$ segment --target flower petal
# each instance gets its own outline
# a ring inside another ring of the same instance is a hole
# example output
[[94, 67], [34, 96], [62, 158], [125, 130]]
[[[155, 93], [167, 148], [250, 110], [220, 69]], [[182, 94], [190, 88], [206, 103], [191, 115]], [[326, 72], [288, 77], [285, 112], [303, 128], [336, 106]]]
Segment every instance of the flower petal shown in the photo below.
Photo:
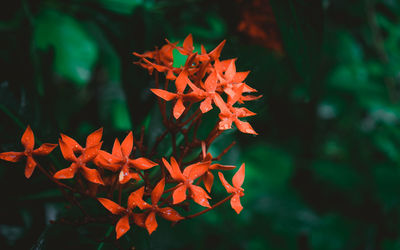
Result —
[[234, 121], [236, 126], [241, 132], [250, 134], [257, 135], [258, 133], [254, 131], [254, 130], [248, 122], [244, 122], [239, 120], [240, 119], [235, 119]]
[[192, 34], [189, 34], [185, 39], [183, 43], [183, 47], [186, 52], [190, 52], [191, 53], [194, 49], [193, 45], [193, 41]]
[[236, 166], [228, 165], [223, 165], [216, 163], [218, 164], [212, 164], [209, 169], [212, 170], [231, 170], [236, 168]]
[[129, 157], [131, 153], [133, 146], [133, 134], [131, 130], [124, 140], [121, 145], [121, 149], [123, 154], [125, 157]]
[[212, 99], [211, 97], [207, 97], [204, 101], [202, 101], [200, 105], [200, 109], [202, 113], [205, 113], [209, 111], [213, 108], [212, 103]]
[[120, 143], [118, 139], [115, 139], [112, 151], [112, 155], [118, 158], [122, 158], [123, 156], [121, 147]]
[[220, 55], [221, 52], [226, 42], [226, 40], [223, 40], [217, 47], [208, 54], [212, 59], [212, 60], [216, 61], [215, 60], [219, 59]]
[[116, 226], [116, 238], [118, 239], [122, 236], [128, 231], [129, 231], [130, 227], [129, 222], [129, 215], [125, 215], [119, 220]]
[[188, 80], [189, 82], [188, 76], [188, 72], [186, 70], [182, 70], [182, 71], [178, 76], [175, 82], [176, 88], [177, 89], [177, 93], [183, 93], [186, 87]]
[[202, 179], [204, 183], [204, 185], [206, 189], [210, 194], [212, 186], [213, 184], [214, 178], [213, 174], [209, 171], [207, 171], [202, 177]]
[[79, 152], [83, 150], [83, 148], [72, 138], [64, 134], [60, 134], [62, 139], [62, 141], [64, 141], [68, 147], [70, 147], [73, 151], [74, 152]]
[[25, 156], [23, 152], [2, 152], [4, 153], [0, 153], [0, 159], [3, 160], [11, 162], [17, 162], [19, 161]]
[[190, 185], [191, 196], [196, 203], [202, 206], [207, 207], [211, 207], [207, 199], [209, 199], [210, 198], [206, 192], [205, 190], [200, 187], [195, 185]]
[[63, 156], [66, 160], [71, 161], [76, 161], [77, 159], [75, 155], [71, 146], [70, 146], [71, 144], [66, 143], [64, 140], [60, 139], [59, 140], [59, 145]]
[[159, 213], [160, 216], [167, 220], [175, 222], [179, 221], [183, 219], [184, 219], [177, 211], [169, 207], [164, 207], [166, 208], [160, 208]]
[[173, 109], [173, 114], [175, 118], [176, 119], [177, 119], [181, 116], [185, 109], [185, 107], [181, 98], [178, 98], [176, 102]]
[[232, 193], [236, 191], [236, 189], [231, 186], [226, 180], [224, 177], [224, 175], [220, 172], [218, 172], [218, 174], [222, 184], [225, 188], [228, 193]]
[[105, 151], [101, 150], [100, 149], [96, 157], [93, 161], [96, 166], [104, 168], [114, 172], [118, 171], [120, 168], [120, 164], [114, 163], [112, 163], [116, 161], [114, 157], [109, 153]]
[[146, 158], [142, 157], [139, 158], [131, 160], [129, 160], [129, 164], [138, 169], [142, 170], [146, 170], [158, 165], [158, 164]]
[[100, 149], [102, 145], [102, 142], [101, 142], [98, 144], [84, 149], [84, 152], [83, 152], [81, 157], [83, 158], [82, 161], [86, 163], [87, 162], [91, 161], [96, 158]]
[[57, 144], [45, 143], [38, 148], [33, 151], [33, 154], [41, 156], [44, 156], [49, 154], [58, 146]]
[[159, 182], [154, 188], [151, 194], [151, 200], [153, 205], [156, 205], [159, 201], [163, 193], [165, 185], [165, 180], [164, 178], [159, 181]]
[[103, 128], [100, 128], [92, 133], [87, 137], [86, 144], [86, 148], [94, 146], [99, 144], [101, 140], [103, 132]]
[[34, 135], [32, 130], [31, 129], [29, 125], [28, 125], [21, 138], [21, 142], [24, 147], [28, 150], [33, 150], [35, 141], [34, 139]]
[[81, 172], [84, 177], [89, 181], [93, 183], [104, 185], [104, 183], [101, 177], [99, 172], [95, 169], [91, 169], [87, 167], [82, 165], [81, 167], [80, 165]]
[[146, 209], [150, 207], [152, 207], [142, 199], [144, 192], [144, 187], [141, 187], [141, 188], [131, 193], [128, 199], [128, 204], [130, 204], [134, 203], [142, 210]]
[[125, 208], [122, 207], [116, 203], [108, 199], [104, 198], [98, 198], [98, 201], [108, 210], [113, 214], [120, 214], [125, 212], [126, 211]]
[[149, 234], [153, 234], [151, 233], [154, 232], [158, 226], [155, 215], [156, 215], [155, 212], [150, 212], [145, 221], [145, 225], [147, 230], [148, 230]]
[[28, 180], [30, 178], [33, 173], [34, 170], [37, 164], [35, 160], [30, 156], [28, 156], [27, 159], [25, 170], [25, 176]]
[[235, 60], [231, 60], [231, 61], [226, 71], [225, 72], [225, 76], [227, 80], [232, 81], [236, 74], [236, 71]]
[[243, 208], [240, 202], [240, 198], [239, 194], [235, 194], [235, 196], [234, 194], [230, 201], [232, 208], [237, 212], [235, 213], [239, 214]]
[[182, 185], [181, 183], [181, 186], [174, 190], [173, 193], [173, 204], [177, 204], [183, 202], [185, 199], [186, 201], [186, 193], [187, 189], [186, 185]]
[[198, 164], [193, 164], [193, 166], [190, 170], [189, 174], [187, 175], [185, 174], [185, 170], [183, 175], [188, 176], [188, 179], [193, 180], [194, 180], [203, 175], [209, 168], [210, 163], [196, 163]]
[[134, 213], [133, 215], [134, 223], [139, 226], [145, 228], [145, 222], [147, 214], [148, 213]]
[[60, 170], [59, 171], [55, 173], [53, 177], [57, 179], [69, 179], [73, 178], [77, 170], [77, 165], [74, 163], [72, 163], [70, 167]]
[[206, 90], [206, 91], [211, 93], [215, 91], [217, 87], [217, 81], [218, 79], [216, 71], [214, 70], [207, 78], [205, 81], [204, 86]]
[[235, 83], [242, 83], [247, 77], [250, 72], [251, 71], [247, 71], [243, 72], [236, 72], [236, 73], [233, 79], [231, 80]]
[[244, 181], [245, 175], [245, 164], [243, 163], [240, 168], [235, 174], [232, 179], [233, 186], [237, 188], [240, 188], [242, 185]]
[[154, 94], [163, 99], [167, 101], [170, 101], [176, 98], [177, 96], [176, 94], [169, 92], [165, 90], [159, 89], [150, 89]]

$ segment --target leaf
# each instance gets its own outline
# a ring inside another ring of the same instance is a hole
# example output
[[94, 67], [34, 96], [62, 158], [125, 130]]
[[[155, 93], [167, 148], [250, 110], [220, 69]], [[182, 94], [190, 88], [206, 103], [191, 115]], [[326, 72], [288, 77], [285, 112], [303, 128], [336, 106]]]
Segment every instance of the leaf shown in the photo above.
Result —
[[87, 33], [80, 23], [72, 17], [64, 13], [49, 9], [46, 9], [39, 13], [37, 18], [33, 37], [33, 41], [36, 47], [43, 50], [54, 49], [54, 69], [57, 74], [71, 81], [77, 86], [83, 87], [87, 84], [91, 77], [93, 69], [98, 57], [98, 49], [95, 42]]

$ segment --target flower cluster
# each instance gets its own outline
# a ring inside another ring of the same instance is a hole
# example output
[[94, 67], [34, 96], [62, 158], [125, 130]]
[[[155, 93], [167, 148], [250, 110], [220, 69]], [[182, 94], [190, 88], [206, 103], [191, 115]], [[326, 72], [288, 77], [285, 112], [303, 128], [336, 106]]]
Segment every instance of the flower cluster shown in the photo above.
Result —
[[[223, 130], [230, 129], [233, 122], [242, 133], [256, 134], [250, 124], [239, 119], [256, 114], [243, 107], [235, 106], [260, 97], [245, 94], [257, 91], [243, 82], [249, 72], [236, 72], [235, 59], [220, 61], [219, 59], [225, 40], [208, 54], [202, 45], [201, 54], [194, 52], [192, 36], [188, 35], [182, 46], [169, 42], [160, 49], [142, 54], [133, 53], [141, 58], [138, 64], [149, 70], [151, 75], [155, 69], [156, 88], [150, 90], [158, 97], [158, 105], [163, 116], [164, 132], [152, 143], [152, 147], [144, 143], [144, 127], [138, 139], [134, 138], [133, 132], [129, 132], [121, 142], [116, 138], [110, 153], [102, 148], [103, 129], [101, 128], [88, 135], [85, 146], [81, 146], [76, 140], [64, 134], [60, 135], [58, 144], [46, 143], [34, 150], [34, 134], [28, 125], [21, 140], [25, 152], [8, 152], [0, 153], [0, 159], [16, 163], [26, 158], [25, 176], [29, 179], [36, 167], [61, 189], [67, 200], [81, 209], [86, 219], [95, 220], [85, 210], [76, 198], [77, 195], [96, 200], [109, 211], [108, 221], [116, 224], [116, 238], [123, 236], [133, 224], [147, 229], [150, 235], [158, 226], [156, 217], [159, 216], [173, 223], [198, 216], [230, 200], [232, 208], [239, 214], [243, 208], [239, 199], [245, 194], [242, 186], [245, 175], [245, 164], [241, 166], [233, 177], [231, 186], [226, 180], [221, 171], [233, 170], [236, 166], [222, 165], [216, 162], [234, 145], [233, 141], [219, 156], [214, 157], [206, 151]], [[219, 121], [206, 138], [198, 138], [197, 133], [203, 114], [212, 109], [214, 104], [219, 110]], [[64, 169], [56, 170], [51, 164], [47, 167], [42, 166], [40, 157], [50, 154], [58, 145], [63, 157], [69, 164]], [[212, 188], [216, 171], [228, 194], [222, 201], [212, 202]], [[183, 67], [174, 67], [173, 49], [188, 57]], [[166, 140], [170, 134], [172, 153], [158, 152], [160, 143]], [[182, 215], [184, 211], [189, 211], [190, 200], [206, 209], [194, 214]], [[168, 115], [166, 101], [174, 101], [170, 116]], [[160, 88], [160, 73], [164, 73], [165, 79], [164, 88]], [[169, 91], [169, 81], [174, 81], [176, 92]], [[196, 102], [200, 102], [198, 109], [190, 110]], [[184, 139], [178, 142], [176, 138], [178, 134], [182, 134]], [[126, 207], [121, 206], [123, 198], [127, 200]]]

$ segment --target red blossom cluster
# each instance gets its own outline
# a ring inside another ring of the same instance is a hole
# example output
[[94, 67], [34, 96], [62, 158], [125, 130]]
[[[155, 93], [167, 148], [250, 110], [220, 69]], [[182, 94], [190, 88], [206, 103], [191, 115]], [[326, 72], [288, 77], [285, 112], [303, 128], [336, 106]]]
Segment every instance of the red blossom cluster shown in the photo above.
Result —
[[[237, 103], [241, 104], [260, 97], [244, 94], [257, 91], [243, 82], [249, 72], [236, 72], [235, 59], [219, 61], [224, 41], [208, 54], [202, 45], [201, 53], [194, 52], [192, 36], [188, 35], [182, 46], [169, 42], [160, 49], [142, 54], [133, 53], [141, 58], [138, 64], [149, 70], [151, 75], [155, 68], [156, 88], [150, 90], [157, 96], [165, 130], [153, 143], [152, 148], [144, 143], [144, 127], [138, 140], [130, 131], [121, 144], [116, 138], [110, 153], [102, 149], [103, 128], [98, 129], [88, 136], [84, 147], [71, 137], [62, 134], [57, 144], [46, 143], [34, 150], [34, 135], [29, 125], [20, 140], [25, 148], [24, 152], [8, 152], [0, 153], [0, 159], [16, 163], [26, 158], [25, 177], [30, 178], [36, 166], [58, 186], [69, 201], [81, 209], [86, 218], [96, 222], [83, 208], [76, 197], [85, 197], [97, 200], [111, 213], [107, 216], [109, 222], [116, 223], [116, 238], [118, 239], [128, 231], [132, 224], [146, 228], [150, 235], [157, 227], [156, 215], [174, 223], [198, 216], [230, 200], [232, 208], [239, 214], [243, 208], [239, 198], [245, 194], [242, 186], [245, 175], [244, 163], [232, 178], [232, 187], [218, 170], [232, 170], [236, 166], [227, 166], [216, 163], [235, 143], [230, 144], [217, 158], [206, 152], [215, 139], [234, 122], [239, 130], [245, 133], [256, 134], [250, 124], [238, 119], [256, 114], [243, 107], [235, 107]], [[197, 131], [204, 113], [213, 108], [213, 104], [218, 107], [220, 120], [206, 138], [197, 138]], [[40, 157], [50, 154], [58, 145], [64, 159], [71, 164], [67, 167], [58, 171], [52, 164], [44, 168], [40, 163]], [[219, 179], [229, 195], [222, 200], [211, 205], [214, 171], [218, 171]], [[158, 152], [158, 145], [167, 138], [170, 134], [172, 154], [167, 156], [162, 152]], [[173, 49], [188, 57], [183, 67], [174, 67]], [[200, 212], [183, 216], [181, 211], [189, 211], [190, 200], [206, 209]], [[174, 101], [170, 116], [167, 113], [167, 101]], [[160, 88], [160, 73], [164, 73], [165, 83], [164, 88]], [[175, 83], [176, 93], [169, 90], [169, 80]], [[127, 197], [127, 207], [121, 206], [123, 194]], [[179, 142], [175, 137], [182, 133], [184, 140]], [[62, 179], [74, 179], [69, 182], [61, 182]], [[201, 102], [197, 109], [194, 108], [197, 102]]]

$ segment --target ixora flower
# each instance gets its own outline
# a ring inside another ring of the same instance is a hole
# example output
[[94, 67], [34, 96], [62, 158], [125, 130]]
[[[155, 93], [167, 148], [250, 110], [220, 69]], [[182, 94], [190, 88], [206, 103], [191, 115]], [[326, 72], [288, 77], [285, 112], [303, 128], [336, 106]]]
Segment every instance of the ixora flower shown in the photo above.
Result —
[[[65, 159], [72, 162], [72, 163], [68, 168], [60, 170], [54, 174], [54, 178], [59, 179], [69, 179], [73, 178], [78, 171], [84, 176], [84, 178], [93, 183], [104, 185], [104, 183], [99, 173], [96, 169], [92, 169], [87, 167], [87, 163], [95, 159], [101, 147], [102, 143], [101, 141], [103, 129], [100, 128], [88, 136], [86, 142], [86, 147], [84, 148], [77, 143], [74, 139], [63, 134], [61, 134], [62, 139], [59, 139], [59, 143], [62, 154]], [[78, 153], [81, 154], [77, 157], [74, 153]]]
[[[192, 104], [200, 102], [199, 108], [202, 113], [206, 113], [212, 109], [214, 104], [220, 109], [220, 122], [218, 128], [220, 130], [226, 130], [232, 128], [232, 122], [243, 133], [258, 135], [249, 123], [238, 119], [254, 115], [256, 114], [243, 107], [237, 107], [238, 104], [243, 105], [245, 101], [254, 101], [263, 96], [248, 95], [258, 91], [251, 87], [244, 82], [250, 71], [237, 72], [235, 63], [237, 59], [220, 60], [220, 55], [225, 42], [224, 41], [208, 54], [202, 45], [201, 48], [201, 53], [194, 52], [193, 39], [190, 33], [185, 39], [182, 46], [177, 46], [177, 43], [170, 43], [167, 39], [168, 50], [156, 50], [142, 54], [133, 53], [141, 59], [138, 64], [152, 72], [153, 68], [160, 73], [164, 73], [167, 83], [164, 88], [160, 88], [160, 83], [156, 83], [157, 88], [152, 88], [151, 91], [158, 97], [166, 101], [173, 101], [173, 115], [175, 119], [180, 119], [188, 107], [192, 107]], [[187, 56], [185, 65], [180, 67], [173, 67], [173, 58], [171, 55], [174, 48], [183, 55]], [[171, 90], [168, 81], [175, 81], [175, 90]], [[162, 60], [159, 58], [169, 58], [169, 60]], [[188, 84], [190, 88], [186, 88]]]
[[244, 181], [245, 175], [245, 164], [242, 164], [242, 165], [235, 175], [233, 176], [232, 180], [233, 186], [230, 185], [226, 180], [221, 172], [218, 173], [220, 179], [227, 192], [232, 194], [230, 201], [232, 208], [239, 214], [242, 210], [243, 208], [240, 202], [240, 197], [244, 196], [244, 189], [241, 187]]
[[170, 207], [159, 207], [158, 203], [164, 191], [165, 184], [165, 180], [163, 177], [154, 188], [151, 194], [151, 204], [149, 204], [143, 200], [144, 188], [143, 187], [131, 194], [131, 198], [141, 210], [145, 210], [145, 213], [135, 214], [133, 216], [136, 224], [147, 229], [149, 234], [152, 234], [158, 226], [156, 219], [156, 215], [159, 215], [165, 219], [173, 222], [177, 222], [185, 218], [180, 216], [178, 212]]
[[26, 129], [21, 138], [21, 142], [25, 149], [24, 152], [6, 152], [0, 153], [0, 159], [11, 162], [18, 162], [24, 158], [26, 158], [25, 177], [30, 178], [34, 170], [37, 165], [37, 161], [34, 158], [34, 156], [44, 156], [50, 154], [57, 145], [58, 144], [44, 143], [38, 148], [34, 150], [34, 146], [35, 142], [34, 135], [29, 125], [28, 125]]
[[133, 193], [129, 196], [127, 204], [127, 208], [124, 208], [116, 203], [108, 199], [104, 198], [98, 198], [98, 201], [108, 210], [113, 214], [116, 215], [120, 216], [120, 218], [117, 223], [115, 228], [116, 232], [116, 238], [118, 239], [122, 236], [128, 231], [130, 230], [130, 225], [129, 221], [133, 214], [132, 210], [136, 207], [136, 205], [132, 198], [133, 197]]
[[177, 204], [183, 202], [186, 198], [186, 193], [188, 188], [190, 192], [190, 195], [195, 202], [200, 205], [206, 207], [211, 207], [207, 199], [212, 199], [211, 198], [204, 189], [199, 186], [193, 184], [194, 180], [198, 178], [204, 174], [208, 171], [210, 162], [203, 162], [190, 165], [186, 167], [182, 173], [178, 164], [174, 157], [171, 157], [171, 164], [168, 163], [164, 158], [162, 159], [165, 166], [169, 172], [172, 178], [179, 183], [176, 188], [173, 192], [173, 204]]
[[105, 151], [100, 150], [97, 156], [94, 161], [96, 165], [100, 166], [115, 172], [119, 171], [119, 181], [122, 185], [126, 183], [131, 179], [140, 180], [140, 177], [138, 173], [131, 170], [131, 169], [138, 170], [147, 170], [153, 167], [158, 165], [158, 164], [144, 157], [140, 157], [136, 159], [131, 159], [130, 156], [133, 146], [133, 134], [131, 131], [120, 145], [118, 139], [115, 139], [114, 145], [112, 151], [112, 155]]

